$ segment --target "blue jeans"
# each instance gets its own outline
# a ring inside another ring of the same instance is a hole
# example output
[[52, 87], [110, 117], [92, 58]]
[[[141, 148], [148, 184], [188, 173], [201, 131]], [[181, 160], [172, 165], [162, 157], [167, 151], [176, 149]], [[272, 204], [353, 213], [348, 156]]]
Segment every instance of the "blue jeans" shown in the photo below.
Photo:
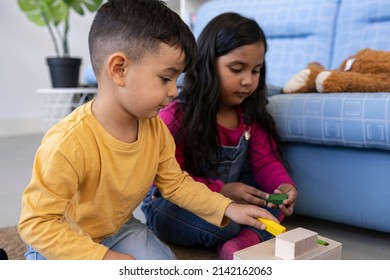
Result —
[[[140, 260], [175, 260], [176, 258], [174, 254], [169, 247], [160, 241], [156, 236], [156, 235], [137, 219], [133, 218], [122, 226], [115, 235], [106, 238], [100, 243], [114, 251], [131, 255]], [[28, 260], [45, 260], [47, 259], [31, 247], [27, 245], [27, 250], [24, 257]]]
[[[160, 239], [176, 245], [196, 247], [212, 247], [223, 243], [237, 236], [243, 226], [231, 221], [226, 227], [220, 228], [211, 224], [188, 211], [179, 207], [171, 202], [163, 198], [155, 186], [152, 186], [142, 203], [141, 207], [146, 219], [146, 223]], [[221, 147], [221, 160], [218, 167], [217, 178], [225, 183], [236, 182], [242, 182], [257, 187], [253, 180], [253, 176], [247, 160], [248, 141], [243, 134], [237, 146]], [[250, 227], [250, 229], [258, 234], [262, 241], [266, 241], [273, 236], [266, 231]], [[275, 217], [279, 217], [280, 210], [276, 209], [268, 209]], [[210, 158], [216, 161], [216, 156]]]
[[[247, 227], [236, 223], [232, 221], [222, 228], [211, 224], [201, 218], [165, 199], [152, 187], [142, 204], [141, 209], [145, 215], [146, 219], [146, 223], [160, 239], [172, 244], [183, 246], [196, 247], [211, 247], [222, 244], [238, 235], [242, 227]], [[266, 231], [257, 229], [249, 226], [252, 231], [256, 232], [263, 241], [270, 239], [273, 236]], [[278, 218], [280, 211], [276, 209], [266, 209]]]

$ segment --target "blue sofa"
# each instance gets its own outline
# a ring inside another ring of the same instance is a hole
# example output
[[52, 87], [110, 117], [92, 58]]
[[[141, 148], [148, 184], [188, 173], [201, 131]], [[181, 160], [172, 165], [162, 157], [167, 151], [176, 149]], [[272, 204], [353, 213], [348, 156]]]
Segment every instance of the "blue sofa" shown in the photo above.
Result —
[[308, 62], [318, 61], [328, 69], [336, 69], [344, 59], [364, 48], [369, 48], [390, 51], [390, 0], [385, 0], [212, 0], [204, 3], [198, 11], [193, 33], [197, 37], [206, 24], [218, 14], [229, 11], [233, 11], [255, 19], [263, 28], [268, 40], [269, 51], [266, 56], [267, 66], [267, 81], [274, 93], [269, 97], [269, 109], [274, 118], [284, 144], [285, 155], [292, 168], [292, 176], [299, 189], [299, 197], [295, 212], [299, 214], [384, 232], [390, 232], [390, 92], [371, 93], [303, 94], [281, 94], [279, 89], [295, 74], [306, 67]]

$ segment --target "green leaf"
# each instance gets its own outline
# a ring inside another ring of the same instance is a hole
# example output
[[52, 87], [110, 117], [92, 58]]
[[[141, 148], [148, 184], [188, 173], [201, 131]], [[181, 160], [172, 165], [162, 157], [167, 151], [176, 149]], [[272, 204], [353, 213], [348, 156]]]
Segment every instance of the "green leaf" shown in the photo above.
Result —
[[18, 0], [18, 4], [20, 8], [26, 15], [30, 21], [40, 26], [46, 26], [52, 23], [57, 24], [62, 21], [66, 18], [66, 6], [64, 2], [60, 0]]
[[69, 8], [65, 3], [64, 1], [60, 0], [49, 0], [52, 1], [52, 2], [50, 6], [50, 13], [52, 17], [51, 20], [55, 23], [53, 24], [58, 25], [62, 22], [66, 21], [69, 15]]
[[84, 9], [85, 11], [85, 7], [88, 11], [92, 12], [96, 11], [101, 5], [102, 4], [102, 0], [63, 0], [68, 6], [72, 7], [72, 9], [80, 15], [84, 15], [85, 14]]
[[[62, 53], [64, 57], [69, 55], [68, 41], [69, 21], [70, 11], [73, 10], [80, 15], [84, 15], [86, 10], [94, 13], [101, 5], [104, 0], [18, 0], [18, 4], [20, 8], [26, 15], [29, 20], [39, 26], [47, 26], [51, 37], [52, 38], [57, 55], [60, 56], [60, 51], [58, 46], [62, 46]], [[62, 29], [58, 28], [62, 26]]]
[[90, 12], [94, 12], [97, 11], [102, 4], [102, 0], [83, 0], [84, 5], [85, 5]]

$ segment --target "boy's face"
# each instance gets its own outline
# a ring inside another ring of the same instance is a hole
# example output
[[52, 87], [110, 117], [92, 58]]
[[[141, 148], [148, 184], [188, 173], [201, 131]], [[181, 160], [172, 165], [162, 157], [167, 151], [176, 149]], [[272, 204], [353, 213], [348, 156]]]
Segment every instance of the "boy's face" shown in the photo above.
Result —
[[143, 58], [137, 61], [130, 61], [126, 69], [124, 90], [120, 98], [122, 104], [130, 114], [138, 118], [151, 118], [156, 116], [162, 108], [166, 107], [172, 99], [178, 95], [176, 83], [177, 79], [184, 69], [185, 65], [185, 58], [183, 53], [180, 49], [161, 43], [158, 52], [147, 52]]
[[224, 55], [216, 59], [216, 63], [220, 84], [220, 100], [221, 106], [232, 106], [240, 104], [255, 91], [258, 86], [260, 75], [260, 70], [263, 65], [265, 49], [263, 44], [259, 42], [254, 44], [246, 45], [239, 47]]

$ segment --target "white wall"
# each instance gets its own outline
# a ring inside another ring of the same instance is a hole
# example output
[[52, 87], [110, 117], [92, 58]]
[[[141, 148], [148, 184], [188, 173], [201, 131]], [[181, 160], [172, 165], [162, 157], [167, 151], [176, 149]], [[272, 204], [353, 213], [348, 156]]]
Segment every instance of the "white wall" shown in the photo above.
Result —
[[[37, 93], [37, 88], [51, 88], [49, 69], [46, 64], [46, 57], [55, 55], [54, 47], [47, 28], [38, 26], [29, 21], [26, 16], [19, 8], [16, 0], [0, 0], [0, 108], [0, 137], [37, 133], [41, 133], [45, 128], [42, 112]], [[80, 71], [80, 81], [83, 82], [83, 71], [90, 63], [88, 47], [88, 33], [95, 13], [88, 13], [82, 17], [72, 12], [70, 20], [69, 46], [71, 56], [81, 57], [83, 61]], [[200, 4], [207, 0], [167, 0], [167, 5], [178, 13], [182, 13], [184, 20], [188, 20], [188, 13], [196, 11]]]
[[[46, 27], [41, 27], [36, 25], [29, 21], [25, 15], [19, 8], [16, 0], [0, 0], [0, 105], [0, 136], [16, 135], [34, 133], [40, 133], [42, 130], [42, 120], [40, 106], [36, 90], [39, 88], [50, 88], [51, 84], [49, 76], [49, 71], [45, 60], [47, 56], [55, 56], [54, 47]], [[70, 52], [72, 56], [81, 57], [83, 61], [80, 76], [80, 82], [83, 78], [82, 71], [86, 66], [90, 64], [88, 48], [88, 32], [93, 19], [94, 14], [89, 13], [82, 17], [75, 13], [71, 14], [69, 39], [70, 45]]]

